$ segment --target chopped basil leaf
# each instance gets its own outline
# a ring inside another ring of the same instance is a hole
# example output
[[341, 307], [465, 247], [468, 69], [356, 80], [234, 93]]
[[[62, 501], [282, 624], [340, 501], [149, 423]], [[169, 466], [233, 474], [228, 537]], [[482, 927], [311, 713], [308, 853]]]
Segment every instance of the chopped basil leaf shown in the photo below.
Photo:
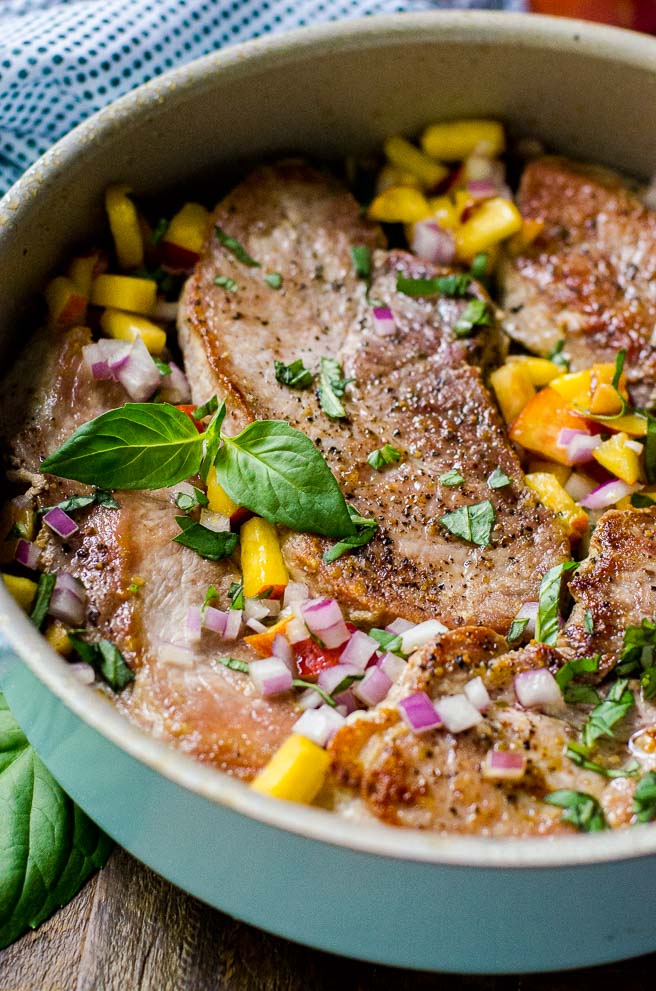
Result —
[[160, 373], [162, 377], [172, 374], [172, 370], [169, 364], [163, 361], [159, 358], [153, 355], [153, 360]]
[[640, 682], [642, 690], [642, 696], [645, 701], [649, 701], [656, 696], [656, 666], [651, 666], [645, 670], [641, 678]]
[[193, 412], [193, 417], [197, 422], [203, 419], [209, 415], [213, 415], [218, 409], [219, 405], [217, 396], [214, 395], [205, 403], [197, 407]]
[[579, 566], [576, 562], [566, 562], [553, 567], [546, 572], [542, 579], [539, 592], [539, 605], [536, 626], [536, 641], [550, 645], [555, 644], [559, 633], [559, 609], [562, 577], [565, 572], [573, 570]]
[[351, 257], [355, 273], [360, 278], [367, 280], [371, 278], [372, 267], [371, 262], [371, 249], [366, 245], [355, 245], [351, 247]]
[[552, 793], [543, 800], [547, 803], [564, 809], [562, 820], [575, 826], [579, 831], [586, 832], [602, 831], [607, 828], [603, 812], [599, 804], [595, 798], [585, 793], [571, 790], [563, 789]]
[[[227, 412], [225, 402], [221, 402], [209, 421], [204, 432], [199, 433], [202, 438], [202, 456], [199, 469], [202, 478], [206, 482], [214, 465], [221, 443], [224, 438], [221, 432], [221, 428]], [[206, 410], [213, 409], [216, 397], [212, 397], [208, 402], [196, 410], [194, 416], [201, 419]]]
[[65, 512], [69, 513], [95, 505], [99, 505], [106, 508], [119, 509], [119, 504], [110, 492], [98, 489], [92, 496], [76, 496], [70, 497], [53, 506], [41, 507], [38, 511], [41, 516], [54, 508], [58, 508]]
[[612, 384], [613, 388], [617, 391], [619, 390], [620, 381], [624, 368], [626, 356], [626, 349], [624, 348], [619, 350], [616, 356]]
[[128, 684], [134, 680], [134, 674], [127, 664], [121, 651], [108, 640], [103, 639], [89, 643], [69, 632], [69, 638], [77, 654], [84, 662], [89, 664], [115, 692], [121, 691]]
[[567, 747], [566, 754], [575, 765], [595, 772], [607, 778], [612, 779], [627, 777], [634, 777], [640, 772], [640, 766], [637, 761], [633, 761], [626, 767], [622, 769], [611, 769], [589, 759], [585, 746], [572, 742]]
[[564, 701], [570, 705], [576, 704], [595, 705], [599, 704], [601, 700], [598, 691], [591, 686], [584, 684], [571, 684], [566, 687], [563, 692]]
[[374, 519], [363, 518], [355, 511], [351, 505], [347, 503], [347, 508], [351, 522], [356, 528], [355, 534], [345, 537], [323, 553], [323, 561], [330, 564], [349, 551], [366, 545], [374, 538], [378, 528], [378, 522]]
[[[21, 538], [28, 540], [29, 539], [30, 529], [26, 523], [22, 522], [14, 522], [4, 537], [4, 541], [9, 541]], [[46, 512], [51, 507], [47, 507], [39, 512]]]
[[558, 671], [554, 677], [563, 692], [577, 676], [587, 673], [595, 673], [599, 670], [600, 653], [590, 657], [585, 657], [575, 658], [565, 663]]
[[239, 540], [239, 535], [228, 531], [217, 532], [205, 527], [185, 516], [176, 516], [176, 521], [180, 527], [182, 532], [172, 539], [174, 541], [197, 552], [202, 557], [209, 560], [218, 561], [230, 556], [236, 547]]
[[328, 693], [317, 684], [306, 681], [302, 679], [295, 679], [291, 682], [293, 687], [308, 688], [316, 691], [325, 703], [334, 708], [335, 708], [337, 704], [329, 693]]
[[282, 275], [276, 271], [271, 273], [267, 273], [264, 277], [264, 282], [271, 288], [277, 290], [281, 289], [282, 283]]
[[638, 673], [652, 667], [656, 662], [656, 622], [644, 618], [640, 625], [627, 627], [624, 634], [623, 646], [616, 669], [616, 673], [622, 676]]
[[624, 718], [634, 703], [634, 695], [628, 688], [628, 679], [619, 679], [611, 688], [605, 700], [592, 710], [582, 730], [582, 741], [585, 747], [591, 747], [594, 742], [602, 736], [613, 737], [613, 727]]
[[515, 618], [512, 622], [508, 633], [506, 637], [508, 643], [512, 643], [520, 639], [528, 625], [529, 619], [527, 618]]
[[452, 469], [439, 476], [438, 481], [443, 485], [450, 487], [455, 487], [464, 483], [465, 479], [458, 469]]
[[590, 635], [594, 634], [594, 622], [591, 610], [587, 608], [584, 615], [584, 627], [586, 632]]
[[568, 373], [570, 369], [570, 360], [565, 356], [564, 351], [566, 342], [564, 338], [559, 340], [552, 351], [548, 356], [548, 359]]
[[183, 512], [188, 513], [199, 506], [208, 506], [209, 502], [208, 498], [204, 492], [192, 485], [193, 490], [193, 494], [188, 494], [184, 492], [178, 492], [175, 497], [175, 506]]
[[656, 480], [656, 418], [649, 413], [645, 413], [647, 421], [647, 432], [644, 445], [644, 462], [645, 476], [648, 483], [653, 484]]
[[321, 363], [319, 397], [321, 407], [328, 416], [335, 419], [345, 418], [347, 414], [340, 400], [344, 394], [346, 386], [355, 379], [343, 377], [343, 371], [339, 362], [334, 358], [321, 357]]
[[402, 646], [402, 639], [401, 635], [382, 629], [378, 629], [374, 628], [369, 631], [369, 636], [376, 640], [382, 649], [387, 652], [400, 654]]
[[511, 480], [507, 474], [499, 467], [497, 466], [487, 479], [487, 484], [490, 489], [497, 489], [502, 488], [510, 484]]
[[641, 823], [652, 822], [656, 817], [656, 772], [652, 771], [644, 775], [642, 779], [638, 782], [634, 795], [634, 799], [632, 811], [636, 816], [636, 822]]
[[230, 292], [235, 293], [238, 289], [238, 283], [233, 279], [224, 275], [217, 275], [214, 280], [214, 284], [225, 289]]
[[633, 508], [649, 508], [656, 505], [656, 501], [650, 496], [644, 493], [638, 492], [631, 494], [630, 503]]
[[494, 508], [489, 499], [479, 503], [461, 507], [444, 515], [439, 521], [452, 534], [478, 546], [485, 547], [489, 545], [492, 531], [496, 518]]
[[373, 451], [368, 455], [367, 460], [370, 466], [376, 470], [380, 470], [385, 466], [401, 460], [402, 456], [401, 452], [390, 444], [386, 444], [381, 448]]
[[471, 277], [467, 274], [461, 274], [428, 278], [407, 278], [397, 273], [396, 290], [411, 297], [419, 297], [437, 295], [442, 295], [450, 297], [462, 297], [468, 294], [471, 284]]
[[209, 585], [204, 598], [204, 601], [200, 611], [204, 612], [211, 602], [218, 599], [218, 592], [215, 586]]
[[230, 608], [235, 609], [244, 609], [244, 598], [243, 581], [232, 582], [229, 588], [229, 592], [228, 593], [231, 605]]
[[260, 267], [260, 263], [253, 259], [242, 245], [235, 239], [225, 233], [219, 225], [215, 225], [215, 233], [220, 244], [229, 250], [237, 260], [249, 267]]
[[30, 617], [36, 628], [40, 630], [47, 615], [50, 602], [56, 581], [56, 574], [43, 572], [39, 577], [34, 604]]
[[480, 280], [484, 280], [488, 273], [489, 255], [485, 252], [479, 252], [474, 258], [471, 265], [470, 272], [471, 276], [475, 279]]
[[333, 690], [331, 694], [333, 698], [338, 695], [347, 690], [355, 683], [363, 679], [365, 675], [364, 672], [357, 674], [351, 674], [344, 677]]
[[298, 359], [287, 365], [277, 359], [274, 363], [276, 381], [291, 388], [306, 389], [312, 385], [314, 377], [312, 372], [305, 367], [302, 359]]
[[490, 324], [491, 320], [491, 316], [486, 301], [479, 299], [472, 299], [467, 305], [454, 326], [454, 332], [456, 336], [461, 338], [469, 335], [476, 326], [486, 326]]
[[150, 238], [150, 243], [157, 246], [169, 229], [169, 221], [165, 218], [159, 218]]
[[219, 657], [215, 659], [225, 666], [233, 670], [239, 671], [246, 674], [249, 674], [249, 667], [248, 663], [241, 660], [229, 657]]

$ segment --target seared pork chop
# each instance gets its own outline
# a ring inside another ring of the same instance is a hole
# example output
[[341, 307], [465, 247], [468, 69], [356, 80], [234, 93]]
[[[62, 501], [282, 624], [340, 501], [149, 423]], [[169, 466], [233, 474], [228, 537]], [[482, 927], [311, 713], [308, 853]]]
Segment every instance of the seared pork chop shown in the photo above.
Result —
[[[495, 328], [478, 327], [470, 337], [460, 338], [453, 328], [469, 302], [444, 296], [417, 300], [396, 290], [397, 272], [415, 278], [445, 274], [403, 252], [374, 251], [370, 290], [354, 270], [350, 250], [360, 243], [374, 248], [382, 243], [380, 232], [362, 219], [356, 201], [332, 180], [298, 163], [258, 169], [227, 196], [213, 218], [223, 232], [238, 241], [261, 267], [247, 266], [213, 235], [184, 291], [178, 330], [195, 401], [204, 401], [214, 390], [224, 397], [235, 429], [257, 418], [284, 419], [310, 436], [325, 456], [345, 494], [362, 516], [375, 516], [381, 529], [370, 545], [327, 566], [321, 558], [329, 542], [310, 536], [287, 533], [283, 549], [292, 576], [309, 583], [312, 592], [334, 594], [355, 621], [381, 624], [399, 616], [415, 621], [437, 616], [448, 626], [482, 622], [504, 633], [522, 602], [535, 598], [542, 573], [568, 556], [568, 543], [560, 524], [530, 493], [478, 369], [469, 363], [486, 361], [497, 349]], [[315, 372], [323, 355], [340, 360], [346, 377], [355, 379], [345, 394], [346, 419], [329, 419], [314, 392], [293, 390], [276, 382], [274, 362], [290, 363], [299, 358]], [[497, 515], [490, 546], [483, 549], [448, 533], [438, 521], [447, 511], [490, 500]], [[367, 456], [387, 442], [402, 450], [403, 460], [379, 473], [367, 463]], [[379, 325], [369, 300], [377, 299], [393, 310], [394, 328]], [[466, 481], [456, 488], [439, 483], [439, 475], [458, 467]], [[507, 486], [492, 491], [486, 480], [497, 466], [511, 479]], [[282, 288], [276, 292], [263, 281], [265, 271], [282, 273]], [[219, 273], [235, 281], [236, 291], [214, 283]], [[485, 295], [474, 283], [472, 293]]]
[[550, 156], [530, 163], [523, 172], [517, 201], [523, 217], [544, 221], [544, 229], [532, 245], [516, 257], [506, 258], [501, 268], [502, 304], [506, 312], [504, 327], [508, 334], [532, 351], [547, 356], [560, 339], [565, 339], [565, 352], [571, 360], [572, 371], [588, 367], [594, 362], [612, 362], [620, 348], [627, 348], [626, 366], [632, 398], [640, 406], [651, 402], [656, 376], [656, 213], [644, 205], [614, 172]]
[[[597, 798], [613, 827], [630, 823], [633, 782], [623, 778], [609, 785], [604, 776], [577, 767], [565, 754], [568, 741], [575, 740], [589, 708], [559, 703], [542, 710], [521, 708], [514, 699], [513, 679], [519, 672], [563, 663], [556, 649], [535, 643], [509, 654], [504, 640], [489, 629], [465, 628], [447, 634], [413, 654], [404, 675], [378, 710], [352, 717], [336, 734], [329, 747], [332, 760], [332, 781], [323, 796], [324, 802], [339, 811], [372, 816], [392, 825], [444, 832], [496, 836], [521, 836], [560, 833], [570, 828], [561, 821], [561, 810], [543, 802], [550, 792], [566, 788], [583, 792]], [[456, 736], [442, 727], [417, 735], [408, 728], [392, 703], [420, 690], [434, 698], [462, 693], [465, 683], [481, 675], [492, 700], [480, 723]], [[526, 757], [526, 773], [519, 781], [492, 780], [481, 774], [486, 755], [492, 749], [516, 751]], [[627, 724], [624, 737], [635, 727]]]

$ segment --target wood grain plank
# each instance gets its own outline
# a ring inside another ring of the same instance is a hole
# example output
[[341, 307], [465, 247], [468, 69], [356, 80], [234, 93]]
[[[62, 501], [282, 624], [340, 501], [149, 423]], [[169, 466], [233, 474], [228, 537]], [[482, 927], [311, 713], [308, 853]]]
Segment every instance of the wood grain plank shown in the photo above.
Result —
[[410, 972], [351, 961], [301, 947], [243, 925], [174, 888], [124, 852], [117, 849], [104, 871], [91, 881], [75, 900], [35, 933], [31, 933], [0, 954], [0, 991], [439, 991], [600, 991], [620, 987], [624, 991], [642, 991], [653, 984], [656, 955], [606, 967], [557, 974], [497, 977], [466, 977]]

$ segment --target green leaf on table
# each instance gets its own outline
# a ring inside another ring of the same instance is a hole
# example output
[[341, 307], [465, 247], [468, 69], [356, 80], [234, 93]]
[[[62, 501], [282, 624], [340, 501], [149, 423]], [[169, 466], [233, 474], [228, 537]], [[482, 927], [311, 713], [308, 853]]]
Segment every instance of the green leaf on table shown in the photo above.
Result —
[[72, 899], [89, 876], [105, 863], [113, 844], [64, 793], [36, 754], [8, 709], [5, 699], [0, 695], [0, 858], [0, 947], [8, 946], [30, 928], [36, 928], [58, 909]]

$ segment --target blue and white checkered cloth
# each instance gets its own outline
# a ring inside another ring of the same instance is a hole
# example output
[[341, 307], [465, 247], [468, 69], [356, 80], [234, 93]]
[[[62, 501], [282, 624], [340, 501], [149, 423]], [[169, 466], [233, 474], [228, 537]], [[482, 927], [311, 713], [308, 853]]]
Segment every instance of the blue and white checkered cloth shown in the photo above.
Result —
[[446, 7], [521, 8], [521, 0], [489, 0], [485, 2], [422, 0], [231, 0], [0, 0], [0, 195], [55, 141], [111, 100], [168, 69], [225, 46], [257, 36], [337, 19], [410, 10], [417, 11]]

